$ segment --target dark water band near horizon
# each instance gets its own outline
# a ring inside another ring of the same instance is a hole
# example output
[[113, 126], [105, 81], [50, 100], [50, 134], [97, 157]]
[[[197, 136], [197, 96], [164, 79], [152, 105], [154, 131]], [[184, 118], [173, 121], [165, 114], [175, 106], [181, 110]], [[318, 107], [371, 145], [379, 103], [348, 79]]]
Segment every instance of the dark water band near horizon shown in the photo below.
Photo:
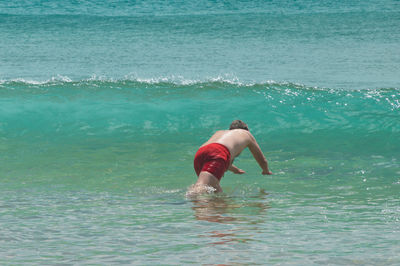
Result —
[[[95, 1], [14, 1], [0, 4], [0, 265], [104, 264], [155, 265], [223, 264], [230, 265], [400, 265], [400, 74], [400, 3], [396, 1], [315, 2], [316, 1], [196, 1]], [[185, 197], [186, 189], [197, 180], [193, 168], [193, 158], [197, 149], [215, 130], [227, 128], [233, 119], [245, 120], [264, 152], [274, 175], [265, 177], [249, 152], [245, 151], [234, 162], [247, 173], [243, 175], [226, 174], [220, 183], [225, 193], [194, 198]]]

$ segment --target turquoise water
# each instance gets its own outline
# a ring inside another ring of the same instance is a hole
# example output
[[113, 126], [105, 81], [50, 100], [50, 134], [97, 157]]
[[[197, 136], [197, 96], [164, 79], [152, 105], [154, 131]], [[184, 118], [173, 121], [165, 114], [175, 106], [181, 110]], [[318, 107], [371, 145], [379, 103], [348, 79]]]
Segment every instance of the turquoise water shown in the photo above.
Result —
[[[254, 265], [277, 264], [400, 265], [400, 160], [400, 106], [399, 67], [400, 7], [397, 1], [363, 1], [350, 3], [299, 1], [239, 1], [161, 2], [154, 1], [72, 2], [15, 1], [0, 4], [0, 177], [0, 265], [32, 264], [171, 265], [200, 264]], [[235, 162], [248, 173], [242, 175], [226, 174], [222, 181], [223, 194], [191, 198], [184, 197], [187, 189], [196, 179], [192, 164], [195, 151], [216, 130], [228, 127], [233, 118], [246, 121], [269, 161], [273, 176], [261, 176], [261, 170], [247, 150]]]
[[158, 79], [163, 78], [206, 81], [221, 76], [231, 80], [237, 78], [241, 81], [263, 83], [267, 81], [290, 82], [329, 88], [379, 88], [398, 87], [399, 73], [400, 5], [398, 1], [306, 1], [195, 1], [119, 1], [56, 1], [16, 1], [0, 3], [0, 56], [1, 60], [0, 77], [7, 80], [22, 78], [26, 80], [43, 81], [61, 75], [75, 81], [99, 76], [114, 79]]

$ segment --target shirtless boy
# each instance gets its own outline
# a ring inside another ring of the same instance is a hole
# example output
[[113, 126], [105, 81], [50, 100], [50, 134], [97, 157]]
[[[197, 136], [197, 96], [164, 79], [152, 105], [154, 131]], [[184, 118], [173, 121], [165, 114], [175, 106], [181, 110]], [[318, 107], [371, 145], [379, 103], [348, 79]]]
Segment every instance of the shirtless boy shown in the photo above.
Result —
[[229, 130], [222, 130], [218, 131], [206, 142], [200, 147], [195, 156], [194, 162], [194, 166], [198, 179], [197, 181], [190, 190], [189, 194], [195, 194], [212, 191], [217, 192], [222, 192], [220, 185], [220, 181], [226, 170], [229, 170], [236, 174], [242, 174], [246, 172], [232, 164], [234, 160], [244, 149], [248, 147], [257, 162], [262, 169], [262, 175], [269, 175], [273, 174], [269, 170], [268, 163], [255, 139], [244, 122], [240, 120], [236, 120], [232, 122]]

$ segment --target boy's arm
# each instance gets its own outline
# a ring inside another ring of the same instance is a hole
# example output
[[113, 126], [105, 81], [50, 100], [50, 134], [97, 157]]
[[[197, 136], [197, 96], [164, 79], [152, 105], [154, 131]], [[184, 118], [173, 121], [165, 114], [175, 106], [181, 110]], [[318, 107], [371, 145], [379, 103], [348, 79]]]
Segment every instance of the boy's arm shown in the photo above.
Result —
[[236, 174], [244, 174], [245, 172], [245, 171], [237, 167], [232, 164], [231, 164], [228, 169], [230, 171]]
[[262, 172], [263, 175], [270, 175], [273, 173], [271, 172], [270, 172], [268, 167], [268, 163], [258, 144], [253, 136], [249, 132], [250, 138], [250, 142], [248, 146], [253, 156], [263, 171]]

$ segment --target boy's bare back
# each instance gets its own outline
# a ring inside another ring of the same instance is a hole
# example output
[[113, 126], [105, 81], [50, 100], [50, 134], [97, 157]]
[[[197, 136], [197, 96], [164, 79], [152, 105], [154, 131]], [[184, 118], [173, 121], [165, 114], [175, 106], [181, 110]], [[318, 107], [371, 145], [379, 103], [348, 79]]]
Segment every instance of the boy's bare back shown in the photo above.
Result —
[[236, 129], [232, 130], [220, 130], [214, 133], [208, 141], [204, 143], [201, 147], [202, 147], [211, 143], [218, 143], [223, 145], [227, 147], [231, 154], [232, 158], [236, 157], [240, 154], [243, 149], [245, 149], [254, 138], [249, 131], [241, 129]]
[[242, 129], [235, 129], [231, 130], [222, 130], [218, 131], [205, 143], [200, 147], [202, 147], [211, 143], [218, 143], [223, 145], [228, 148], [231, 154], [231, 163], [244, 149], [248, 147], [256, 160], [260, 166], [263, 170], [262, 174], [271, 174], [268, 168], [267, 160], [265, 158], [258, 144], [253, 136], [249, 131]]

